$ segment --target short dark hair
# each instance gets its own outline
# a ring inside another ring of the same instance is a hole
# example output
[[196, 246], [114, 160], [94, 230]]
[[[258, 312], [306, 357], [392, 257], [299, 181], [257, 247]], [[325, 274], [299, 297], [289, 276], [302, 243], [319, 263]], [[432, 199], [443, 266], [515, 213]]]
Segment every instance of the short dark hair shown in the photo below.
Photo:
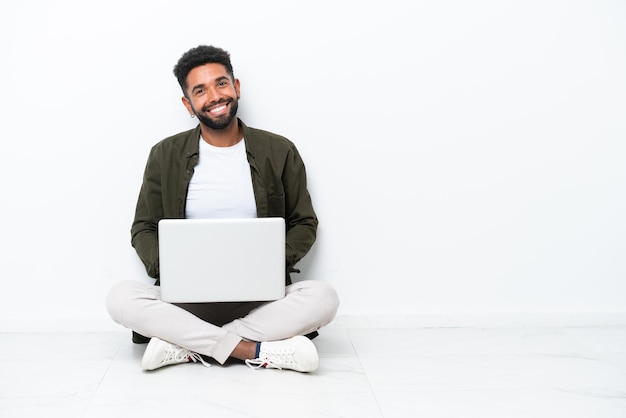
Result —
[[230, 59], [230, 54], [226, 51], [218, 47], [201, 45], [191, 49], [183, 54], [175, 66], [173, 71], [184, 94], [186, 95], [187, 84], [186, 80], [187, 76], [192, 69], [210, 63], [216, 63], [224, 65], [232, 80], [234, 81], [234, 74]]

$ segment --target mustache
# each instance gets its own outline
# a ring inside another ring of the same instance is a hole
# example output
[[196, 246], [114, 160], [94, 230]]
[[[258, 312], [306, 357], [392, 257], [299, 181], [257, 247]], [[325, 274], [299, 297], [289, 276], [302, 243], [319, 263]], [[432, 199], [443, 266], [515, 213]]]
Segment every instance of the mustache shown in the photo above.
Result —
[[219, 101], [211, 103], [202, 107], [202, 112], [209, 112], [209, 110], [213, 107], [217, 105], [224, 104], [226, 104], [234, 102], [234, 99], [230, 98], [228, 99], [220, 99]]

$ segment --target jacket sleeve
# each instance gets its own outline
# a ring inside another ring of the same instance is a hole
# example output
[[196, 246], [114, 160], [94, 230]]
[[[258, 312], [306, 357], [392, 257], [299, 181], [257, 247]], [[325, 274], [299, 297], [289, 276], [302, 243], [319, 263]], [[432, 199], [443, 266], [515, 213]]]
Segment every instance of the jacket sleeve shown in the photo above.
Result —
[[135, 215], [131, 230], [131, 243], [144, 265], [149, 276], [158, 279], [159, 273], [158, 246], [158, 221], [163, 218], [161, 174], [161, 165], [158, 159], [158, 153], [155, 147], [150, 153], [144, 172], [143, 180], [136, 207]]
[[313, 245], [316, 239], [316, 233], [318, 221], [307, 186], [307, 180], [305, 166], [294, 144], [287, 156], [282, 176], [285, 193], [285, 216], [287, 233], [286, 238], [286, 255], [288, 272], [298, 272], [292, 267], [306, 255]]

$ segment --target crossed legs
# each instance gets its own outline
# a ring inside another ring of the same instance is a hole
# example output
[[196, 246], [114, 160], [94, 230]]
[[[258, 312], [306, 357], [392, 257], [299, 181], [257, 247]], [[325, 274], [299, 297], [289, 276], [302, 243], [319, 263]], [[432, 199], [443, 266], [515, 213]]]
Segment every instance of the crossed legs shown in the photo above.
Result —
[[155, 337], [198, 354], [209, 356], [222, 364], [230, 357], [244, 360], [253, 358], [257, 350], [257, 342], [277, 341], [300, 335], [306, 335], [328, 324], [335, 317], [339, 303], [337, 295], [333, 288], [323, 281], [308, 280], [295, 283], [286, 287], [286, 296], [282, 299], [264, 304], [254, 309], [244, 317], [232, 321], [220, 327], [212, 324], [177, 306], [160, 300], [160, 287], [136, 281], [124, 281], [117, 284], [111, 289], [107, 298], [107, 308], [114, 321], [147, 337]]

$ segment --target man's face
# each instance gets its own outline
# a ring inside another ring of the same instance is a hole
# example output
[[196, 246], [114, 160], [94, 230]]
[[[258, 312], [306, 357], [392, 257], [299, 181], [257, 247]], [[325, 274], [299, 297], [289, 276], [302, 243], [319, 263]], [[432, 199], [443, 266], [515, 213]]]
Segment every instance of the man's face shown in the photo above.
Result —
[[227, 128], [236, 116], [240, 91], [238, 78], [233, 81], [223, 65], [215, 63], [210, 63], [192, 69], [187, 76], [187, 86], [186, 96], [182, 100], [190, 114], [195, 114], [203, 125], [209, 128], [217, 130]]

